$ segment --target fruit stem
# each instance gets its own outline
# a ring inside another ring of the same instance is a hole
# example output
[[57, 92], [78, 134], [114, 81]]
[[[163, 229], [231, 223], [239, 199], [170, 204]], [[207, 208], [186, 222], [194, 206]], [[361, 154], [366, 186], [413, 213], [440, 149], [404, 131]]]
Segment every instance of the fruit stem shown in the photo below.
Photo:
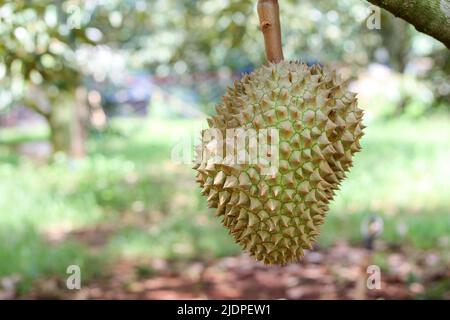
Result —
[[283, 55], [281, 37], [281, 33], [278, 0], [258, 0], [257, 10], [259, 17], [260, 27], [264, 37], [266, 56], [268, 61], [275, 63], [277, 63], [284, 59]]

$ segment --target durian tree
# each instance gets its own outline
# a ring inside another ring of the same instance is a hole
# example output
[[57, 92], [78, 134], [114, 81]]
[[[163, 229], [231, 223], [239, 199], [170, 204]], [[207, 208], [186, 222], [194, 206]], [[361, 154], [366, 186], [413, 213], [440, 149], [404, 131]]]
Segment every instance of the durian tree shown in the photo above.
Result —
[[67, 24], [58, 23], [61, 16], [66, 9], [61, 2], [58, 6], [45, 2], [36, 2], [32, 5], [27, 1], [17, 1], [4, 4], [0, 7], [2, 18], [2, 26], [0, 33], [2, 40], [0, 44], [1, 58], [0, 62], [4, 71], [2, 82], [3, 103], [8, 103], [12, 105], [21, 104], [41, 115], [48, 125], [50, 133], [50, 141], [54, 152], [62, 151], [67, 152], [71, 149], [71, 121], [74, 117], [72, 104], [75, 100], [75, 92], [81, 84], [81, 76], [76, 64], [74, 53], [74, 48], [82, 42], [89, 42], [82, 29], [70, 29]]
[[143, 26], [148, 17], [144, 10], [136, 10], [133, 2], [109, 1], [102, 5], [80, 1], [34, 1], [18, 0], [0, 3], [0, 38], [0, 79], [1, 83], [0, 94], [1, 109], [9, 106], [22, 105], [41, 115], [48, 125], [53, 152], [69, 153], [75, 156], [83, 156], [84, 150], [85, 128], [87, 124], [86, 96], [83, 79], [89, 75], [84, 72], [83, 67], [77, 59], [77, 50], [87, 46], [102, 44], [114, 45], [120, 43], [122, 47], [134, 47], [133, 40], [144, 31]]

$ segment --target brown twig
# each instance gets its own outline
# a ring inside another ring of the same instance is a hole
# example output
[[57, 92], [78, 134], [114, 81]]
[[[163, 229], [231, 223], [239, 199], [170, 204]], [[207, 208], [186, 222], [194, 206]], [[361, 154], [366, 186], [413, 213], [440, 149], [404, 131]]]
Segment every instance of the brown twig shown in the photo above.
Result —
[[281, 37], [281, 33], [278, 0], [258, 0], [257, 10], [259, 17], [261, 31], [263, 32], [265, 45], [266, 55], [268, 61], [272, 62], [277, 63], [284, 59], [283, 55]]

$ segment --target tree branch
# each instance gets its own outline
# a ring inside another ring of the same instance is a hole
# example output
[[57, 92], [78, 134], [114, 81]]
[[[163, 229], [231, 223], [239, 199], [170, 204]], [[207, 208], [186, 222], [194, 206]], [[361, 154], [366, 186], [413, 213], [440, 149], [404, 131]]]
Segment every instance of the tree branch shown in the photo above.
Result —
[[31, 100], [25, 99], [24, 102], [25, 102], [24, 106], [30, 109], [40, 115], [46, 119], [47, 119], [50, 117], [50, 113], [45, 111], [41, 109], [37, 106], [36, 102]]
[[283, 56], [281, 38], [281, 33], [278, 0], [259, 0], [258, 2], [257, 9], [259, 17], [261, 31], [263, 32], [265, 44], [266, 56], [268, 61], [272, 62], [277, 63], [283, 60]]
[[385, 9], [394, 15], [410, 23], [419, 31], [429, 35], [434, 38], [442, 42], [446, 47], [450, 49], [450, 0], [367, 0], [371, 3]]
[[41, 89], [31, 84], [23, 99], [25, 106], [47, 119], [49, 119], [51, 115], [51, 108], [50, 103]]

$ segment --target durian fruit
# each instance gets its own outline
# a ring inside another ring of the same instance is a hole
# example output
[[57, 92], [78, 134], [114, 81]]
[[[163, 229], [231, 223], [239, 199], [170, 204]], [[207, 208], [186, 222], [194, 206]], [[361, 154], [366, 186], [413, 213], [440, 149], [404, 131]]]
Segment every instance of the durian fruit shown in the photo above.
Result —
[[[222, 103], [216, 107], [217, 114], [208, 120], [209, 127], [218, 130], [226, 137], [227, 129], [238, 128], [259, 130], [273, 128], [279, 133], [279, 169], [272, 174], [262, 175], [262, 164], [248, 163], [238, 163], [226, 156], [217, 158], [218, 150], [224, 154], [221, 143], [227, 144], [226, 138], [218, 138], [197, 146], [194, 169], [198, 171], [197, 180], [201, 188], [201, 193], [207, 197], [209, 207], [216, 208], [216, 212], [237, 243], [252, 256], [266, 264], [284, 264], [295, 261], [302, 257], [305, 249], [310, 249], [319, 234], [321, 225], [328, 210], [328, 205], [352, 164], [352, 156], [361, 149], [359, 141], [363, 135], [362, 110], [357, 107], [356, 94], [348, 92], [347, 85], [333, 72], [327, 72], [317, 65], [309, 67], [303, 63], [283, 60], [278, 63], [270, 63], [245, 76], [228, 89]], [[235, 150], [237, 154], [250, 150]]]

